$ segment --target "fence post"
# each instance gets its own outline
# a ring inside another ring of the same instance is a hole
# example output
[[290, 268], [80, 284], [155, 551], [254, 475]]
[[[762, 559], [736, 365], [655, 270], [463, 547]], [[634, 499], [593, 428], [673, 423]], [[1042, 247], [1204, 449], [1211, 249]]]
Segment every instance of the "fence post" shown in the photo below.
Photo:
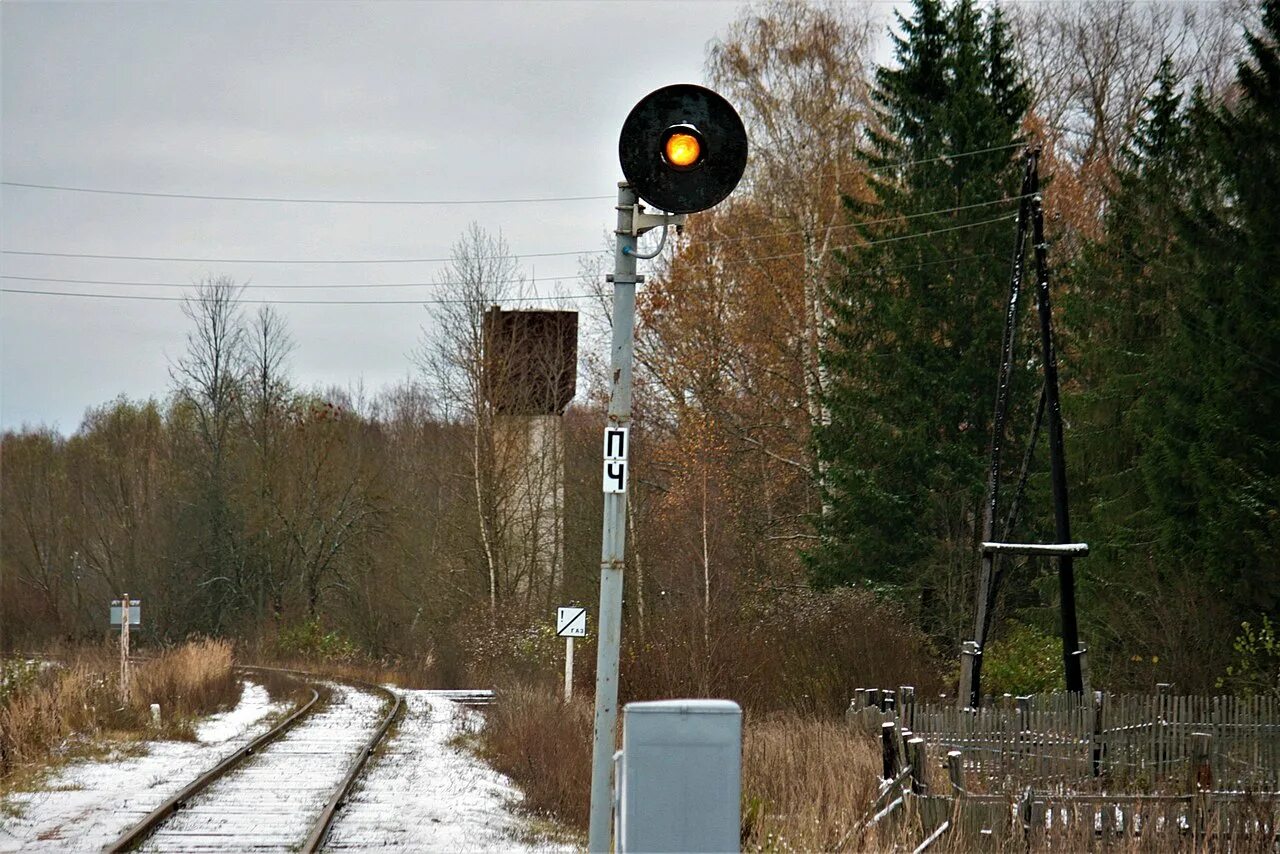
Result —
[[1213, 786], [1212, 758], [1212, 737], [1210, 733], [1197, 732], [1192, 734], [1191, 771], [1190, 786], [1191, 792], [1202, 792], [1211, 790]]
[[[1029, 786], [1024, 789], [1019, 798], [1017, 812], [1024, 834], [1031, 830], [1033, 797], [1032, 789]], [[1104, 820], [1104, 833], [1105, 831], [1105, 818]]]
[[927, 792], [927, 786], [925, 762], [925, 743], [923, 738], [916, 736], [909, 739], [907, 743], [907, 755], [911, 770], [911, 789], [914, 794], [921, 795]]
[[1189, 819], [1191, 824], [1193, 842], [1198, 848], [1206, 830], [1210, 801], [1210, 792], [1213, 785], [1212, 762], [1212, 736], [1208, 733], [1193, 733], [1190, 769], [1191, 806]]
[[900, 711], [900, 718], [905, 726], [914, 729], [915, 690], [913, 686], [900, 686], [898, 690], [898, 704]]
[[947, 753], [947, 763], [949, 779], [951, 784], [953, 797], [959, 797], [965, 793], [964, 785], [962, 761], [962, 754], [960, 750], [952, 750]]
[[886, 722], [881, 725], [881, 736], [883, 760], [883, 779], [890, 780], [895, 778], [900, 770], [897, 744], [896, 725], [892, 722]]
[[1093, 742], [1092, 760], [1093, 772], [1094, 777], [1100, 776], [1102, 771], [1102, 759], [1104, 751], [1104, 731], [1103, 727], [1104, 717], [1105, 692], [1097, 691], [1093, 693], [1094, 703]]
[[967, 640], [962, 643], [961, 656], [961, 680], [957, 698], [959, 707], [964, 708], [976, 706], [979, 699], [973, 693], [975, 689], [972, 680], [972, 675], [978, 666], [981, 651], [976, 640]]
[[1083, 687], [1082, 692], [1082, 698], [1088, 698], [1092, 696], [1091, 680], [1088, 667], [1087, 652], [1087, 647], [1081, 644], [1076, 653], [1079, 663]]

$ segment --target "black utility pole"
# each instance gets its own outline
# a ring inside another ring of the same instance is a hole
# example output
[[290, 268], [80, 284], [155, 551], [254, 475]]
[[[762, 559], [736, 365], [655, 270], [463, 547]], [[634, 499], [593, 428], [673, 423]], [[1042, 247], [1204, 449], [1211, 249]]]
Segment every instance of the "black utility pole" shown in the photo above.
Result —
[[[1052, 336], [1052, 315], [1048, 278], [1047, 245], [1044, 234], [1042, 200], [1039, 191], [1038, 150], [1032, 154], [1032, 223], [1037, 282], [1037, 301], [1041, 333], [1048, 421], [1052, 495], [1053, 499], [1056, 542], [1069, 545], [1071, 538], [1062, 419], [1059, 395], [1058, 371]], [[1064, 669], [1067, 690], [1076, 693], [1083, 692], [1083, 678], [1080, 660], [1074, 584], [1073, 555], [1059, 553], [1058, 558]]]
[[[1002, 575], [1000, 561], [1011, 556], [1050, 557], [1058, 559], [1065, 683], [1068, 690], [1077, 694], [1083, 691], [1083, 666], [1076, 619], [1073, 558], [1088, 554], [1088, 544], [1071, 542], [1062, 422], [1056, 359], [1053, 343], [1047, 255], [1038, 169], [1039, 150], [1028, 151], [1020, 201], [1011, 279], [1005, 318], [982, 527], [981, 560], [973, 639], [963, 642], [958, 700], [961, 707], [978, 707], [981, 700], [982, 655], [991, 629], [993, 612]], [[1002, 530], [997, 531], [1002, 456], [1011, 394], [1012, 371], [1015, 362], [1018, 306], [1025, 270], [1025, 254], [1028, 226], [1035, 252], [1037, 305], [1040, 324], [1044, 381], [1016, 492]], [[1049, 544], [1007, 542], [1016, 523], [1041, 423], [1046, 409], [1048, 413], [1052, 495], [1055, 524], [1055, 541]]]
[[[1021, 189], [1011, 280], [1008, 295], [993, 423], [993, 433], [987, 483], [987, 493], [983, 511], [982, 542], [996, 539], [995, 525], [999, 502], [1001, 461], [1009, 404], [1016, 339], [1018, 307], [1024, 275], [1024, 262], [1032, 185], [1033, 160], [1028, 158]], [[960, 696], [970, 707], [978, 706], [981, 677], [982, 651], [989, 631], [997, 584], [994, 570], [996, 555], [984, 551], [982, 558], [974, 633], [975, 644], [966, 652], [962, 666]]]

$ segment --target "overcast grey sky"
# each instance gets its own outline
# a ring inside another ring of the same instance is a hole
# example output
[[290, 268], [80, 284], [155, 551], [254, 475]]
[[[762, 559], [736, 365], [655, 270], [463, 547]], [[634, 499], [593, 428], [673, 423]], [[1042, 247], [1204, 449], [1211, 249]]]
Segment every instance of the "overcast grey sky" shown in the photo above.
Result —
[[[612, 195], [617, 178], [616, 133], [634, 101], [661, 84], [701, 80], [706, 45], [739, 13], [740, 2], [414, 3], [0, 3], [4, 181], [127, 190], [219, 195], [385, 199], [470, 199]], [[609, 200], [513, 205], [414, 206], [263, 203], [98, 195], [4, 186], [0, 211], [1, 273], [25, 277], [185, 284], [222, 273], [258, 285], [432, 281], [440, 264], [289, 264], [110, 260], [22, 255], [15, 252], [268, 259], [431, 258], [445, 256], [469, 220], [504, 234], [517, 254], [598, 249], [614, 215]], [[0, 420], [6, 429], [42, 423], [73, 433], [87, 408], [122, 394], [141, 399], [167, 393], [169, 360], [182, 351], [186, 325], [178, 303], [77, 298], [0, 293]], [[299, 384], [381, 387], [411, 374], [410, 354], [430, 313], [416, 305], [281, 305], [297, 344], [291, 367]], [[244, 296], [277, 299], [427, 299], [433, 287], [356, 290], [249, 289]], [[183, 289], [3, 279], [5, 288], [179, 297]], [[524, 259], [540, 280], [579, 272], [574, 256]], [[582, 292], [572, 279], [560, 291]]]

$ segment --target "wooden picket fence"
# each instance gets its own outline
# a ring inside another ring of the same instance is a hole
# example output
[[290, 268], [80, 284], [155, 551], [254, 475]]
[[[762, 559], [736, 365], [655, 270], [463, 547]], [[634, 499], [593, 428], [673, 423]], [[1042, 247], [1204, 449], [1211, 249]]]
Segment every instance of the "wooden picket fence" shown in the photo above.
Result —
[[970, 836], [984, 849], [983, 840], [1017, 834], [1033, 849], [1076, 850], [1105, 840], [1137, 842], [1152, 850], [1199, 849], [1206, 844], [1238, 851], [1280, 849], [1280, 705], [1273, 698], [1180, 696], [1165, 687], [1155, 695], [1116, 695], [1096, 692], [1086, 701], [1067, 693], [989, 699], [981, 709], [962, 709], [944, 700], [918, 702], [911, 688], [857, 691], [847, 720], [881, 739], [884, 763], [879, 795], [866, 824], [913, 822], [924, 835], [919, 852], [943, 837]]
[[1196, 795], [1086, 795], [1028, 791], [1016, 798], [986, 795], [935, 795], [890, 787], [888, 805], [879, 805], [869, 824], [907, 823], [917, 825], [923, 842], [914, 850], [923, 851], [943, 837], [968, 839], [969, 845], [951, 846], [982, 851], [1005, 847], [1011, 838], [1021, 838], [1026, 850], [1084, 851], [1117, 844], [1121, 850], [1177, 851], [1186, 850], [1275, 851], [1280, 842], [1280, 799], [1243, 793], [1207, 793]]
[[875, 733], [888, 721], [898, 726], [900, 748], [905, 754], [909, 738], [918, 737], [935, 768], [950, 751], [960, 751], [966, 775], [986, 792], [1016, 791], [1029, 785], [1076, 788], [1091, 780], [1095, 789], [1190, 792], [1197, 776], [1200, 789], [1263, 792], [1280, 791], [1280, 704], [1272, 697], [1205, 696], [1177, 695], [1166, 689], [1152, 695], [1094, 693], [1087, 703], [1068, 692], [992, 699], [980, 709], [962, 709], [945, 700], [917, 701], [909, 686], [892, 691], [865, 689], [856, 692], [848, 714], [850, 721]]

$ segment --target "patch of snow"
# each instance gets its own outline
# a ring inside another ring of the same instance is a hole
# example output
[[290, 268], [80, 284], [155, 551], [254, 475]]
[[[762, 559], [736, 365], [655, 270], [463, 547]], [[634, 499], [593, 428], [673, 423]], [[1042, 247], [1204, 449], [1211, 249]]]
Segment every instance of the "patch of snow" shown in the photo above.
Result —
[[482, 716], [451, 701], [450, 696], [475, 696], [476, 692], [416, 691], [392, 688], [402, 695], [407, 706], [396, 731], [377, 756], [372, 757], [332, 827], [325, 848], [365, 849], [395, 847], [415, 851], [449, 852], [508, 851], [573, 851], [572, 846], [527, 841], [524, 821], [512, 811], [523, 796], [509, 779], [450, 742], [460, 732], [482, 726]]
[[71, 763], [49, 777], [40, 791], [14, 793], [0, 802], [0, 853], [22, 850], [99, 851], [202, 772], [216, 764], [268, 728], [267, 717], [288, 707], [286, 703], [272, 703], [264, 686], [246, 680], [238, 705], [232, 710], [209, 717], [197, 729], [197, 742], [154, 741], [142, 743], [147, 753], [136, 756], [118, 750], [104, 760], [84, 760]]

